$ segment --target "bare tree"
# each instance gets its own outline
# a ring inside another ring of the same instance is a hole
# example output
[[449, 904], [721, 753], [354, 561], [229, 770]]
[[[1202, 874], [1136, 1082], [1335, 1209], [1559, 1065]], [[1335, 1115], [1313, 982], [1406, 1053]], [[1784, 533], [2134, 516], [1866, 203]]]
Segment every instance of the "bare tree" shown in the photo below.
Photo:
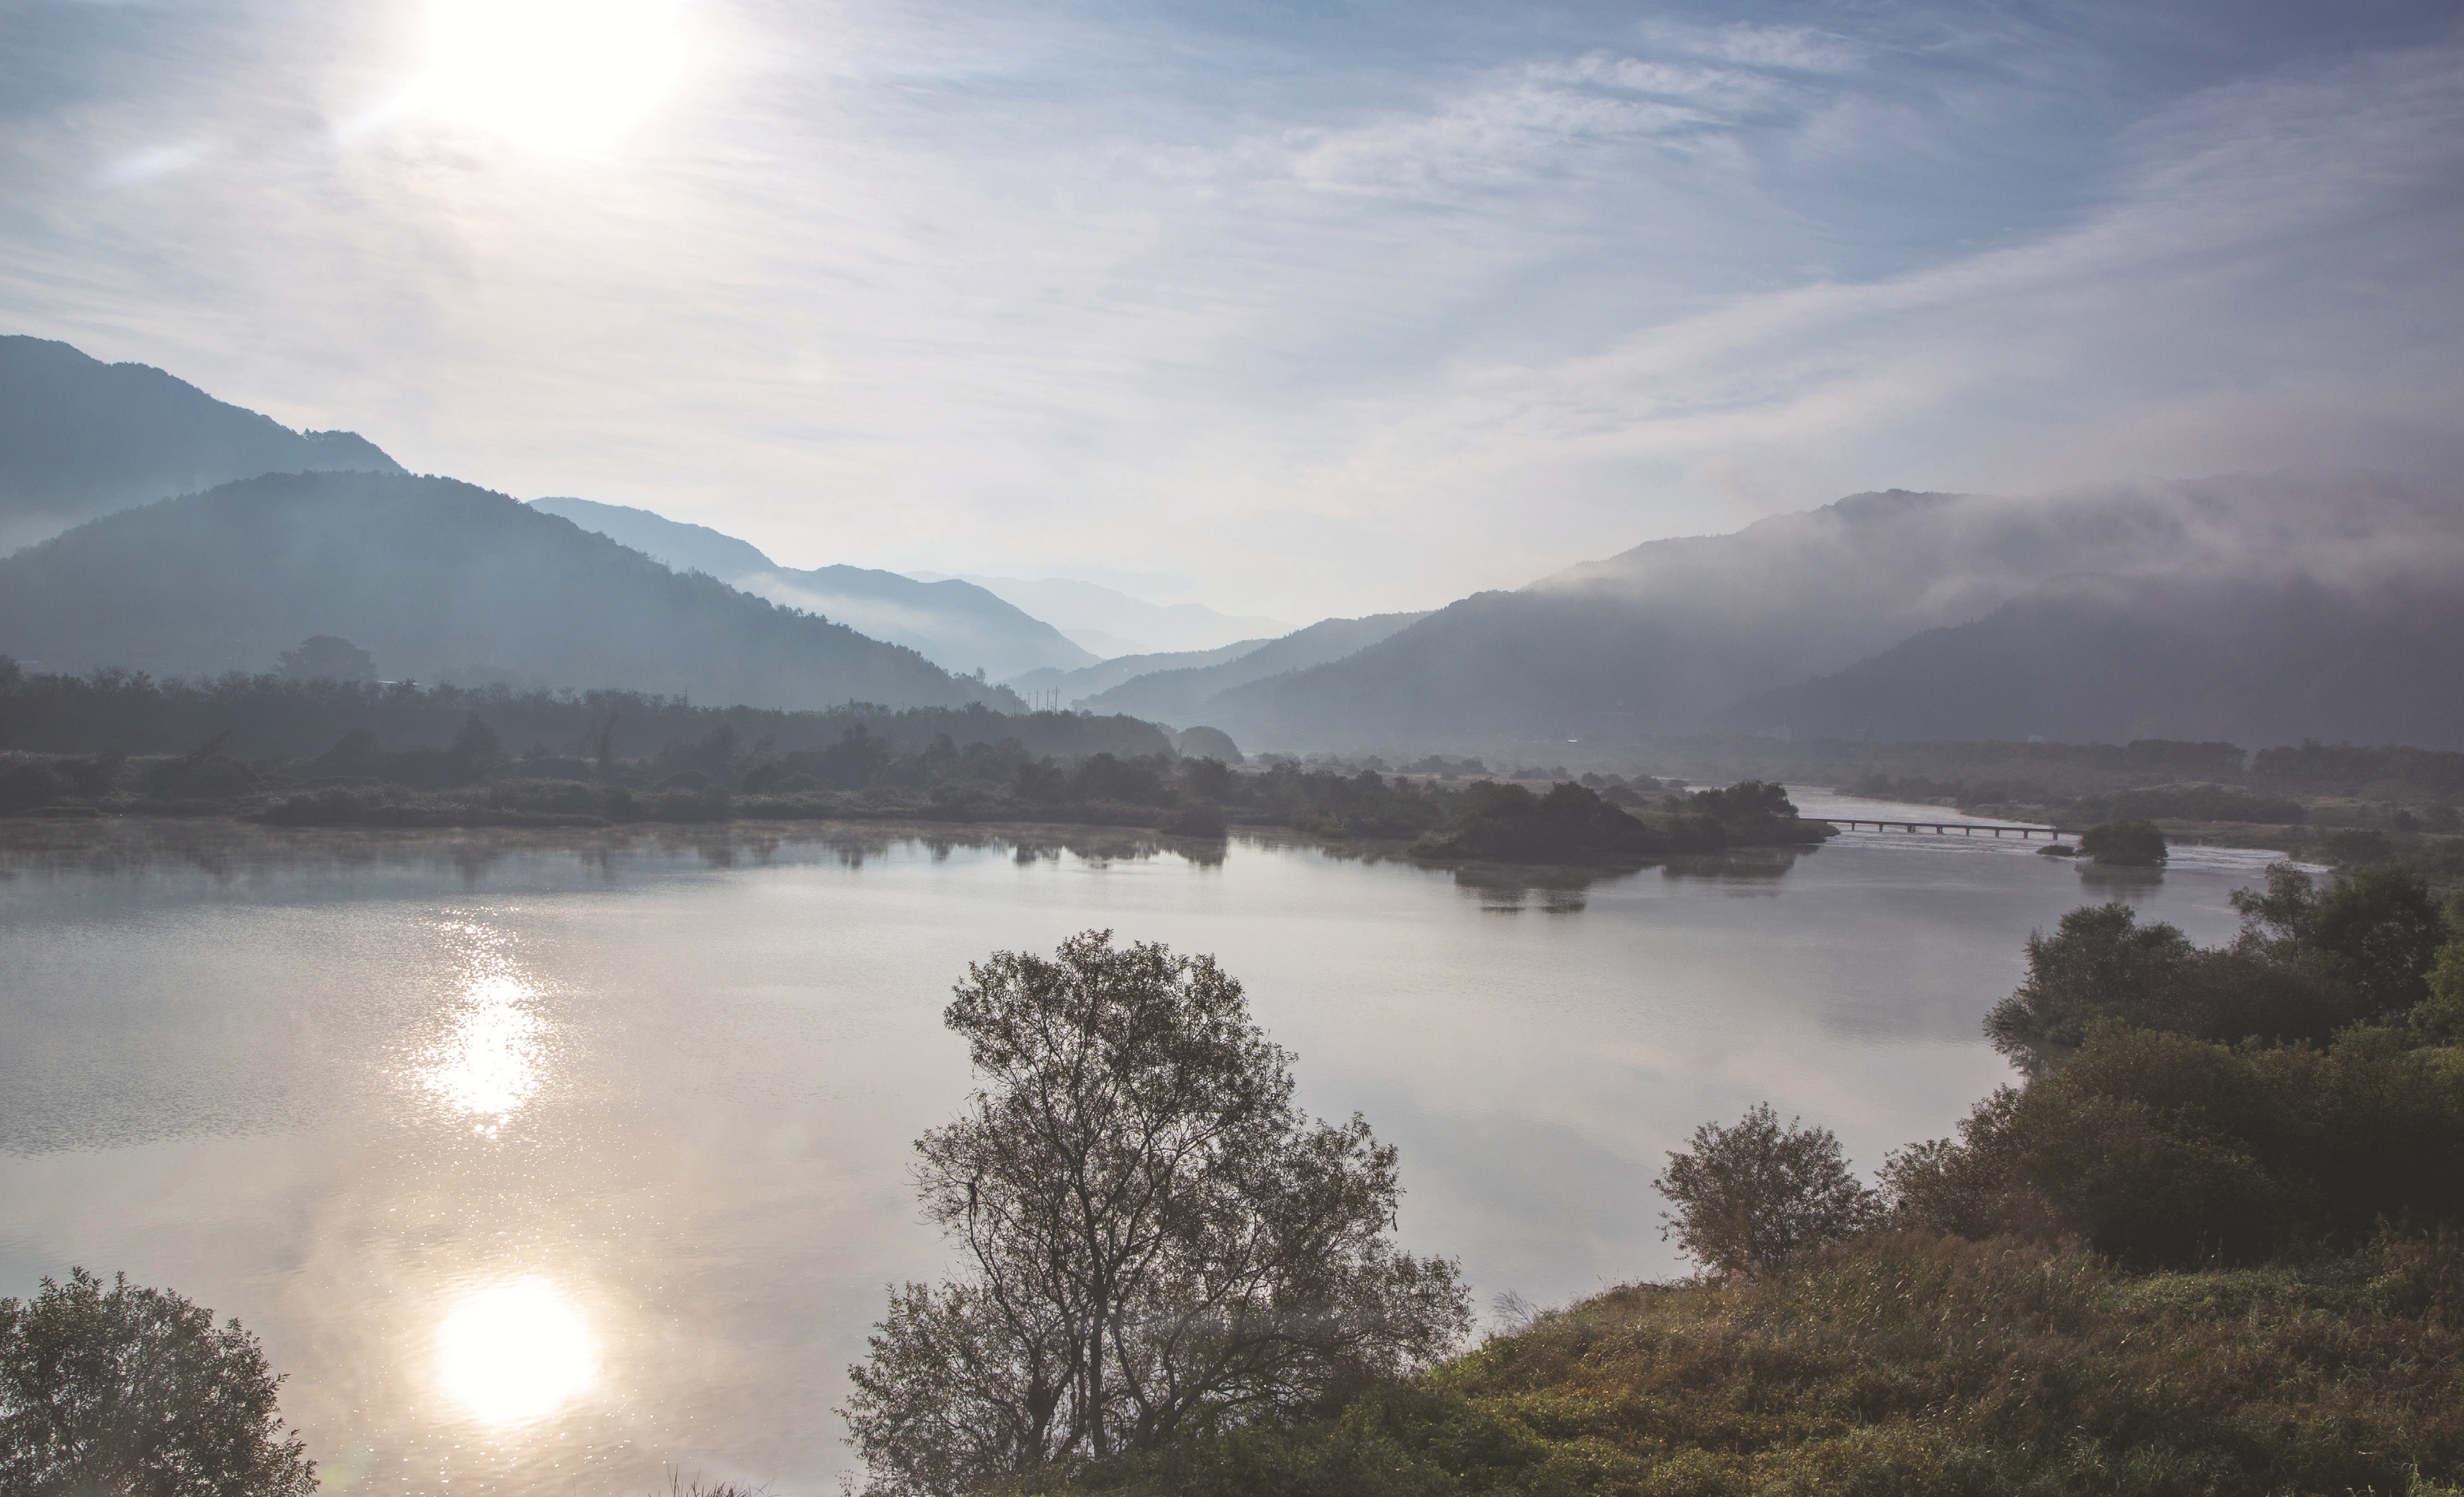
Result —
[[1250, 1023], [1240, 985], [1207, 958], [1141, 943], [1114, 950], [1108, 931], [1066, 939], [1051, 958], [1004, 951], [973, 967], [944, 1019], [967, 1040], [981, 1083], [965, 1116], [920, 1138], [919, 1193], [928, 1216], [966, 1248], [975, 1270], [965, 1282], [895, 1290], [844, 1413], [879, 1494], [940, 1494], [1184, 1437], [1323, 1412], [1368, 1379], [1402, 1375], [1447, 1351], [1469, 1328], [1468, 1299], [1451, 1261], [1413, 1258], [1393, 1246], [1397, 1156], [1357, 1115], [1342, 1126], [1308, 1119], [1292, 1106], [1291, 1058]]
[[1730, 1128], [1707, 1123], [1695, 1130], [1689, 1150], [1669, 1153], [1666, 1172], [1652, 1184], [1678, 1208], [1662, 1215], [1664, 1240], [1673, 1237], [1686, 1256], [1721, 1274], [1756, 1274], [1812, 1248], [1843, 1240], [1880, 1224], [1881, 1200], [1849, 1170], [1836, 1136], [1824, 1128], [1781, 1127], [1771, 1105], [1762, 1102]]

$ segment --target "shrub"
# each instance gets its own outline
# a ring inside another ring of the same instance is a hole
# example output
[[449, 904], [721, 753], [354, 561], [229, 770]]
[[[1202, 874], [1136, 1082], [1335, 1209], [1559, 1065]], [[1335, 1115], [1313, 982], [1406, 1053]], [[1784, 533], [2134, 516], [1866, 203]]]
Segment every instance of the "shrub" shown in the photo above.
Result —
[[1845, 1240], [1877, 1224], [1882, 1212], [1880, 1199], [1848, 1170], [1836, 1136], [1827, 1130], [1780, 1125], [1768, 1103], [1752, 1108], [1731, 1128], [1706, 1123], [1698, 1128], [1687, 1150], [1669, 1153], [1666, 1172], [1652, 1183], [1677, 1209], [1663, 1215], [1663, 1240], [1673, 1238], [1687, 1257], [1723, 1275], [1758, 1274], [1816, 1247]]

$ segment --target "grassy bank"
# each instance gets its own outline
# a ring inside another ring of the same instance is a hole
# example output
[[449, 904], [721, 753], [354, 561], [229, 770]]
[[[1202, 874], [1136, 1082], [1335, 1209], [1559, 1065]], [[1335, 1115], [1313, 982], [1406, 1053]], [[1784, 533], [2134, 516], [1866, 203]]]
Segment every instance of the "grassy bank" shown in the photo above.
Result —
[[1760, 1281], [1628, 1287], [1544, 1316], [1404, 1386], [1364, 1392], [1328, 1421], [1291, 1431], [1253, 1432], [1094, 1467], [1067, 1483], [1017, 1487], [1056, 1497], [1273, 1494], [1288, 1497], [1429, 1497], [1464, 1493], [1724, 1497], [1752, 1493], [1942, 1494], [2448, 1493], [2464, 1474], [2464, 1238], [2388, 1235], [2351, 1254], [2252, 1269], [2130, 1274], [2079, 1248], [1908, 1232], [1872, 1236]]

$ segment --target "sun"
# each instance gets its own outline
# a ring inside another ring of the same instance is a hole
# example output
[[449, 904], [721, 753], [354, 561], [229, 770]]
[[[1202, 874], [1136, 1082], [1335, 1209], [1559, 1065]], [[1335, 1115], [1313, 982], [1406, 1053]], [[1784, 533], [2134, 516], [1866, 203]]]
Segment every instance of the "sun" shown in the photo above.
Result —
[[599, 1348], [585, 1322], [557, 1287], [538, 1278], [503, 1282], [472, 1294], [442, 1323], [437, 1333], [438, 1373], [445, 1390], [478, 1419], [492, 1424], [520, 1423], [547, 1414], [597, 1383]]
[[649, 113], [682, 77], [689, 47], [683, 0], [428, 0], [427, 68], [414, 90], [428, 110], [449, 121], [491, 133], [528, 149], [553, 154], [587, 152], [610, 146]]

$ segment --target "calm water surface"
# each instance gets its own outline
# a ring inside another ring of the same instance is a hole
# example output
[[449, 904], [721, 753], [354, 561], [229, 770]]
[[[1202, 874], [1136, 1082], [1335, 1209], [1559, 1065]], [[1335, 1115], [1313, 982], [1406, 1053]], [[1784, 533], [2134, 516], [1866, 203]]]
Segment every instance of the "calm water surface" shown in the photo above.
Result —
[[949, 1262], [910, 1196], [910, 1140], [961, 1105], [969, 1075], [938, 1014], [969, 960], [1096, 926], [1220, 956], [1274, 1038], [1298, 1052], [1303, 1103], [1330, 1117], [1360, 1111], [1403, 1153], [1408, 1244], [1460, 1256], [1483, 1301], [1508, 1289], [1542, 1304], [1680, 1268], [1658, 1236], [1654, 1165], [1695, 1126], [1764, 1100], [1836, 1129], [1862, 1167], [1907, 1140], [1942, 1134], [2008, 1071], [1977, 1037], [1981, 1013], [2017, 980], [2023, 939], [2084, 899], [2124, 898], [2211, 942], [2233, 929], [2227, 894], [2255, 879], [2265, 854], [2183, 852], [2163, 875], [2106, 880], [2012, 840], [1858, 833], [1804, 855], [1736, 856], [1597, 880], [1465, 876], [1266, 840], [1208, 848], [1081, 830], [972, 836], [811, 826], [646, 833], [287, 833], [133, 822], [94, 829], [17, 826], [0, 839], [0, 1295], [77, 1265], [179, 1289], [259, 1332], [332, 1491], [646, 1493], [675, 1471], [824, 1492], [847, 1463], [834, 1408], [889, 1281], [936, 1276]]

